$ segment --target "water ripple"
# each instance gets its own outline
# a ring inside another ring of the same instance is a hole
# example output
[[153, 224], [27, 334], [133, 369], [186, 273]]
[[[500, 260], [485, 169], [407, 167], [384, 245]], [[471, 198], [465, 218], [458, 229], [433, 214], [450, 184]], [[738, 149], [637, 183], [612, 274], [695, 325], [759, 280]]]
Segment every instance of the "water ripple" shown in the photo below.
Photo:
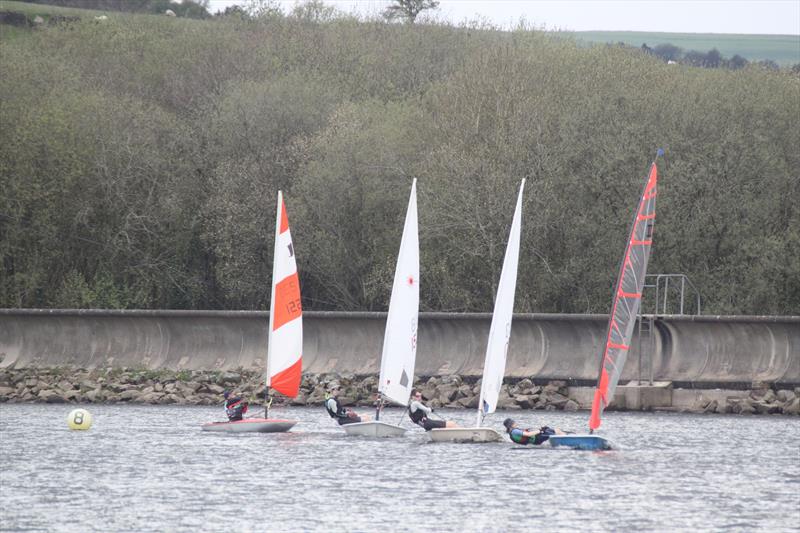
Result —
[[[236, 531], [507, 531], [512, 527], [530, 527], [552, 531], [677, 530], [797, 531], [800, 523], [800, 420], [786, 417], [709, 416], [642, 413], [609, 413], [601, 433], [618, 445], [619, 451], [597, 453], [525, 448], [507, 442], [481, 445], [431, 444], [424, 432], [412, 427], [406, 439], [375, 440], [346, 437], [321, 409], [297, 408], [282, 412], [300, 421], [291, 433], [230, 435], [200, 432], [199, 424], [219, 418], [220, 408], [167, 406], [89, 405], [95, 425], [88, 433], [67, 430], [65, 416], [75, 406], [2, 404], [0, 408], [0, 530], [85, 532]], [[493, 414], [486, 422], [496, 428], [509, 414], [531, 428], [547, 424], [584, 432], [586, 413], [518, 412]], [[442, 411], [444, 415], [471, 426], [475, 414], [465, 411]], [[385, 419], [394, 422], [402, 418], [402, 411], [389, 409]]]

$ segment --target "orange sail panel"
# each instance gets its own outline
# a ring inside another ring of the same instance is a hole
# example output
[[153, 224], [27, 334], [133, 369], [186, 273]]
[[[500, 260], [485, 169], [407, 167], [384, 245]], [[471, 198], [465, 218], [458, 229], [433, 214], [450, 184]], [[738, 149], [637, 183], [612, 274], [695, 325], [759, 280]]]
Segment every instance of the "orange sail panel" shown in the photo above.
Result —
[[299, 279], [286, 209], [281, 191], [278, 196], [275, 242], [268, 342], [266, 386], [290, 397], [297, 397], [301, 378], [302, 362], [302, 309]]
[[657, 168], [655, 160], [652, 165], [634, 218], [614, 291], [606, 341], [603, 350], [599, 375], [594, 397], [589, 425], [591, 430], [597, 429], [601, 423], [602, 412], [613, 399], [615, 390], [626, 360], [639, 310], [651, 246], [655, 215], [657, 187]]
[[272, 376], [270, 386], [274, 389], [289, 397], [295, 398], [299, 392], [299, 388], [301, 380], [302, 366], [302, 362], [299, 357], [295, 364], [288, 368]]
[[275, 301], [273, 306], [274, 312], [274, 316], [272, 320], [272, 331], [278, 330], [282, 326], [287, 323], [302, 316], [302, 310], [299, 286], [299, 279], [296, 272], [275, 284], [274, 289], [274, 295]]

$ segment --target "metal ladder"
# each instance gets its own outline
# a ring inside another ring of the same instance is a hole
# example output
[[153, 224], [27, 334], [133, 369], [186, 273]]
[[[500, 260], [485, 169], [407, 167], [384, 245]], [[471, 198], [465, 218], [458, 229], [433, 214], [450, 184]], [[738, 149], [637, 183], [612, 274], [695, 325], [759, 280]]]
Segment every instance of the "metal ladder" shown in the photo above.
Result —
[[[647, 383], [652, 386], [654, 381], [654, 366], [653, 362], [655, 335], [655, 325], [660, 316], [670, 314], [685, 315], [685, 310], [687, 287], [694, 292], [695, 315], [701, 315], [701, 299], [700, 292], [687, 276], [683, 274], [651, 274], [645, 276], [642, 294], [642, 301], [639, 309], [638, 324], [639, 346], [638, 371], [638, 381], [640, 386], [644, 383], [643, 360], [647, 359]], [[647, 289], [655, 289], [652, 313], [646, 313], [644, 297]], [[678, 304], [669, 300], [671, 286], [673, 293], [677, 292], [679, 296]], [[677, 304], [677, 313], [671, 311]]]

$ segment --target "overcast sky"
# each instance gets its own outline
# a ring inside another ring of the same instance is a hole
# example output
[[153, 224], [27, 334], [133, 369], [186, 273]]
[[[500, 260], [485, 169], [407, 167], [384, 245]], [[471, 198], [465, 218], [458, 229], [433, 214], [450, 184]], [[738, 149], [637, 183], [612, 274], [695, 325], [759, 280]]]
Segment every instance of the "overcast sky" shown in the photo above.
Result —
[[[800, 35], [800, 0], [524, 0], [441, 0], [437, 12], [439, 17], [455, 23], [482, 18], [504, 27], [513, 26], [522, 18], [538, 27], [566, 30], [651, 31], [666, 32], [778, 34]], [[383, 0], [324, 0], [326, 4], [333, 5], [343, 11], [367, 15], [380, 13], [390, 2]], [[248, 0], [210, 0], [210, 11], [215, 12], [233, 4], [246, 5]], [[287, 12], [296, 4], [296, 0], [284, 0], [280, 3]]]

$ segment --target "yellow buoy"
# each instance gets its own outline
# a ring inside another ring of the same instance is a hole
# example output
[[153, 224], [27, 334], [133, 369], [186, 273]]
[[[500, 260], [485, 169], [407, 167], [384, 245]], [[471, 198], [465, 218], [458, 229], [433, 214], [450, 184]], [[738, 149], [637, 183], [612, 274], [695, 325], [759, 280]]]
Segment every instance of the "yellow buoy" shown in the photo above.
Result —
[[75, 409], [69, 413], [67, 421], [70, 429], [75, 430], [89, 430], [92, 424], [92, 416], [86, 409]]

